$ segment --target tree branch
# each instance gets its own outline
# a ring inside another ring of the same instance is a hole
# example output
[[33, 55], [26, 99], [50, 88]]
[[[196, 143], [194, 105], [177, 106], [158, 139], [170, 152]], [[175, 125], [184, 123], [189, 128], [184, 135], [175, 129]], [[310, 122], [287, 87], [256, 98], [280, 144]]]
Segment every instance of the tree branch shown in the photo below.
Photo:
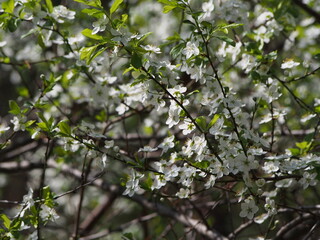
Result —
[[[145, 208], [149, 210], [157, 212], [158, 214], [175, 220], [188, 227], [193, 228], [196, 232], [200, 234], [209, 240], [227, 240], [227, 238], [214, 229], [210, 229], [202, 223], [197, 219], [191, 218], [177, 212], [169, 207], [163, 205], [159, 203], [151, 202], [146, 199], [140, 195], [135, 195], [131, 197], [122, 194], [123, 190], [120, 186], [115, 185], [111, 185], [101, 179], [97, 179], [91, 184], [105, 191], [109, 192], [113, 194], [127, 198], [136, 202]], [[8, 170], [12, 173], [14, 170], [18, 169], [21, 171], [28, 171], [32, 169], [41, 168], [43, 167], [43, 164], [32, 164], [26, 161], [23, 162], [23, 168], [20, 163], [13, 162], [8, 166], [8, 163], [5, 163], [0, 164], [0, 172], [3, 172], [3, 170]], [[59, 169], [63, 173], [71, 176], [79, 180], [83, 179], [82, 178], [82, 172], [76, 169], [74, 169], [65, 164], [59, 164], [52, 160], [49, 160], [47, 166], [51, 168]], [[87, 181], [91, 182], [92, 178], [88, 177]], [[9, 169], [5, 167], [11, 167]], [[7, 166], [2, 165], [6, 164]]]
[[300, 7], [301, 8], [310, 15], [314, 17], [317, 22], [320, 23], [320, 14], [311, 8], [306, 4], [302, 2], [299, 0], [293, 0], [293, 3]]

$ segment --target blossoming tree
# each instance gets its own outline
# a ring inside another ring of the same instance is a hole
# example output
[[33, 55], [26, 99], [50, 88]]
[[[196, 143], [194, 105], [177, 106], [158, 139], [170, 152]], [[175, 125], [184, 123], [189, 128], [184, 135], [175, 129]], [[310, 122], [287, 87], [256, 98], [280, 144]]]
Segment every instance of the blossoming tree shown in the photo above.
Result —
[[43, 0], [2, 0], [0, 14], [0, 83], [1, 113], [0, 130], [1, 218], [0, 239], [306, 239], [317, 239], [320, 233], [319, 219], [320, 215], [318, 180], [320, 176], [319, 136], [320, 112], [319, 86], [320, 52], [320, 0], [211, 0], [207, 1], [185, 0], [116, 0], [112, 1], [88, 0], [61, 1]]

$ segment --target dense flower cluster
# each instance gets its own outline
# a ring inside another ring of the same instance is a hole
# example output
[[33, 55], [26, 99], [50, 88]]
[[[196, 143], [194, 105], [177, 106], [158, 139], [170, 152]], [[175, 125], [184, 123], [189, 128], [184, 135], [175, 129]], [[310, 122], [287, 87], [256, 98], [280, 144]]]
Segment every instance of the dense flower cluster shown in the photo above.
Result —
[[[122, 7], [127, 4], [117, 0], [109, 7], [98, 1], [77, 0], [73, 4], [54, 6], [50, 0], [15, 1], [7, 0], [2, 5], [0, 20], [0, 66], [15, 66], [8, 77], [18, 89], [19, 98], [10, 102], [10, 115], [7, 122], [0, 118], [1, 149], [10, 148], [16, 134], [23, 133], [41, 145], [34, 155], [34, 160], [45, 162], [40, 185], [38, 194], [44, 194], [35, 201], [32, 190], [24, 197], [19, 214], [20, 224], [35, 228], [30, 239], [39, 238], [39, 226], [58, 219], [52, 191], [45, 188], [46, 182], [55, 191], [65, 190], [45, 173], [49, 164], [59, 174], [59, 163], [79, 169], [82, 187], [100, 178], [104, 179], [107, 185], [118, 185], [117, 192], [144, 205], [140, 197], [152, 198], [157, 195], [166, 205], [175, 200], [191, 201], [201, 197], [209, 200], [212, 196], [218, 204], [217, 192], [222, 196], [232, 195], [233, 201], [226, 197], [241, 218], [260, 224], [267, 223], [266, 240], [270, 229], [280, 228], [277, 224], [279, 211], [291, 210], [310, 201], [299, 199], [293, 203], [285, 202], [282, 197], [292, 190], [307, 191], [318, 185], [320, 158], [318, 154], [320, 113], [317, 82], [313, 76], [319, 74], [319, 48], [315, 39], [320, 35], [319, 26], [314, 24], [316, 18], [294, 17], [289, 1], [266, 1], [262, 3], [237, 0], [213, 0], [205, 1], [161, 0], [151, 5], [147, 0], [129, 8]], [[146, 6], [150, 16], [150, 24], [154, 24], [153, 17], [160, 22], [150, 27], [147, 19], [142, 20], [138, 8]], [[34, 83], [27, 83], [23, 71], [36, 70]], [[15, 39], [8, 32], [19, 32], [21, 39]], [[9, 228], [1, 234], [6, 237], [13, 233]], [[169, 22], [177, 30], [170, 33]], [[87, 198], [79, 203], [90, 205]], [[19, 42], [24, 43], [15, 50], [14, 46]], [[292, 49], [292, 45], [298, 45], [300, 49]], [[149, 30], [155, 31], [155, 40]], [[160, 32], [168, 28], [166, 34]]]

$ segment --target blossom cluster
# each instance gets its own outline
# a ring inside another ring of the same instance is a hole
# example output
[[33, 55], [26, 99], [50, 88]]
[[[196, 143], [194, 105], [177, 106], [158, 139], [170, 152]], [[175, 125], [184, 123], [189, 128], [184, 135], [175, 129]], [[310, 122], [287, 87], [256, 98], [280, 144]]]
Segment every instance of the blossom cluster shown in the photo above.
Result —
[[[76, 0], [82, 4], [79, 9], [61, 5], [54, 6], [48, 0], [44, 6], [35, 0], [34, 7], [40, 11], [33, 11], [27, 1], [18, 1], [12, 7], [9, 0], [3, 5], [5, 14], [0, 25], [4, 32], [19, 29], [26, 32], [20, 39], [26, 45], [15, 52], [4, 49], [15, 46], [6, 35], [2, 35], [0, 63], [20, 66], [31, 71], [38, 64], [45, 66], [35, 82], [41, 82], [35, 90], [20, 83], [25, 81], [21, 71], [19, 76], [13, 73], [10, 77], [19, 90], [20, 98], [10, 102], [10, 119], [6, 122], [0, 119], [1, 148], [6, 148], [15, 134], [23, 133], [41, 144], [46, 161], [62, 162], [73, 167], [82, 166], [82, 184], [92, 172], [104, 171], [111, 176], [104, 181], [118, 186], [122, 194], [130, 199], [136, 196], [160, 196], [168, 201], [194, 199], [204, 193], [215, 193], [232, 194], [239, 218], [246, 218], [260, 224], [268, 220], [272, 222], [283, 205], [281, 195], [292, 189], [307, 191], [318, 185], [320, 158], [317, 152], [320, 111], [313, 75], [317, 74], [319, 61], [310, 55], [317, 43], [310, 41], [297, 53], [288, 46], [296, 41], [301, 45], [306, 38], [297, 25], [312, 26], [305, 18], [294, 19], [285, 6], [269, 7], [264, 4], [235, 0], [185, 1], [181, 0], [163, 1], [149, 6], [150, 18], [163, 10], [158, 25], [162, 26], [172, 21], [179, 30], [159, 38], [161, 29], [154, 29], [157, 39], [152, 41], [152, 33], [141, 30], [148, 27], [146, 22], [140, 23], [138, 11], [134, 6], [127, 14], [120, 6], [123, 1], [116, 1], [107, 12], [100, 1]], [[38, 216], [45, 222], [58, 219], [52, 205], [41, 203]], [[30, 189], [19, 218], [35, 204]], [[79, 14], [91, 23], [75, 22]], [[31, 30], [29, 25], [11, 23], [17, 20], [35, 25]], [[29, 39], [38, 39], [29, 45], [33, 51], [27, 56]], [[135, 31], [134, 26], [140, 24], [140, 32]], [[278, 42], [282, 35], [287, 36], [282, 43]], [[180, 13], [179, 18], [175, 16], [176, 11]]]

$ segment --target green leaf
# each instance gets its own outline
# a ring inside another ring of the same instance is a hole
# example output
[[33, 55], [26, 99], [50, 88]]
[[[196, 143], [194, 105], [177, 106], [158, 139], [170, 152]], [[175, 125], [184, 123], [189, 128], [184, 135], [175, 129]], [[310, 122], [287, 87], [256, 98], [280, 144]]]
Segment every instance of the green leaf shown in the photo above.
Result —
[[104, 15], [103, 11], [97, 9], [93, 9], [93, 8], [91, 9], [83, 9], [81, 12], [88, 14], [90, 16], [98, 17], [102, 15]]
[[49, 132], [50, 129], [48, 128], [47, 123], [43, 122], [39, 122], [41, 123], [37, 123], [37, 125], [41, 130], [45, 132]]
[[107, 115], [105, 110], [101, 110], [95, 117], [98, 121], [103, 122], [107, 120]]
[[[86, 60], [86, 63], [89, 64], [90, 64], [91, 61], [107, 49], [107, 47], [102, 47], [101, 49], [101, 45], [106, 44], [106, 42], [103, 42], [96, 45], [89, 47], [85, 47], [81, 48], [80, 53], [80, 59], [82, 60]], [[100, 49], [97, 48], [99, 47]]]
[[134, 67], [133, 67], [129, 66], [131, 67], [125, 69], [122, 74], [122, 75], [126, 74], [126, 73], [131, 71], [134, 70]]
[[225, 25], [219, 26], [218, 27], [218, 28], [223, 29], [236, 28], [240, 26], [243, 26], [243, 24], [232, 23], [232, 24]]
[[158, 0], [158, 2], [163, 4], [170, 5], [177, 5], [178, 1], [176, 0]]
[[305, 141], [301, 142], [297, 142], [296, 145], [298, 148], [302, 149], [306, 149], [309, 145], [311, 143], [309, 143]]
[[22, 87], [17, 87], [17, 91], [19, 95], [26, 98], [30, 98], [29, 90], [25, 87], [21, 86]]
[[196, 26], [195, 23], [191, 22], [193, 21], [188, 20], [184, 20], [183, 23], [188, 24], [195, 26]]
[[289, 150], [293, 156], [297, 156], [300, 155], [300, 150], [296, 148], [289, 148]]
[[92, 30], [87, 28], [88, 29], [84, 29], [81, 33], [85, 36], [92, 39], [97, 40], [101, 40], [104, 38], [101, 36], [96, 34], [92, 34]]
[[163, 13], [168, 13], [177, 7], [178, 6], [169, 5], [167, 5], [163, 7]]
[[10, 229], [11, 220], [4, 214], [1, 214], [0, 216], [1, 220], [2, 218], [3, 224], [7, 229]]
[[203, 26], [207, 28], [208, 29], [212, 29], [212, 23], [206, 21], [202, 21], [201, 24]]
[[47, 121], [44, 116], [42, 112], [38, 112], [37, 114], [40, 119], [44, 122], [48, 122]]
[[124, 233], [122, 237], [121, 236], [122, 240], [134, 240], [133, 234], [131, 233]]
[[208, 125], [208, 128], [206, 129], [209, 129], [216, 123], [220, 116], [219, 114], [215, 114], [214, 116]]
[[150, 35], [152, 34], [152, 32], [148, 32], [143, 34], [142, 35], [137, 42], [137, 46], [138, 45]]
[[61, 133], [65, 134], [69, 136], [71, 135], [71, 129], [69, 125], [66, 121], [61, 121], [58, 125], [59, 128]]
[[12, 17], [8, 22], [7, 27], [10, 32], [13, 32], [17, 30], [15, 29], [17, 29], [20, 22], [20, 19]]
[[90, 59], [90, 62], [102, 53], [108, 48], [106, 47], [104, 47], [100, 49], [93, 54]]
[[250, 74], [252, 79], [255, 80], [260, 80], [261, 79], [260, 74], [256, 71], [251, 71], [251, 73]]
[[45, 0], [47, 7], [47, 8], [50, 14], [51, 12], [52, 14], [53, 9], [53, 5], [51, 0]]
[[11, 233], [16, 236], [19, 236], [19, 232], [18, 234], [17, 231], [20, 231], [22, 222], [21, 218], [14, 218], [11, 223], [10, 226]]
[[86, 60], [86, 63], [89, 64], [93, 60], [92, 56], [99, 45], [95, 45], [90, 47], [85, 47], [81, 48], [80, 53], [80, 59], [82, 60]]
[[9, 57], [0, 57], [0, 62], [2, 63], [6, 63], [7, 64], [11, 62], [11, 61]]
[[118, 9], [120, 5], [123, 1], [124, 0], [115, 0], [110, 9], [110, 15], [112, 15], [112, 13], [113, 13]]
[[32, 125], [35, 121], [36, 120], [30, 120], [25, 123], [25, 127], [28, 127]]
[[82, 3], [89, 6], [100, 8], [102, 8], [101, 1], [99, 0], [74, 0], [74, 1]]
[[197, 117], [195, 120], [199, 127], [204, 131], [206, 131], [206, 124], [207, 126], [206, 122], [206, 118], [203, 116], [199, 116], [201, 117]]
[[167, 40], [171, 42], [175, 42], [180, 41], [181, 37], [180, 37], [179, 33], [175, 32], [174, 35], [170, 36], [165, 40]]
[[319, 61], [320, 59], [320, 53], [316, 54], [313, 56], [314, 59]]
[[171, 49], [170, 53], [173, 58], [175, 58], [180, 55], [182, 51], [185, 47], [185, 43], [181, 43], [177, 45]]
[[52, 192], [49, 186], [45, 186], [43, 189], [42, 198], [45, 199], [45, 205], [52, 208], [53, 206], [54, 208], [54, 201], [53, 197], [54, 197]]
[[13, 100], [10, 100], [9, 103], [10, 111], [8, 111], [12, 114], [17, 115], [21, 113], [21, 110], [17, 103]]
[[163, 11], [163, 13], [167, 13], [178, 7], [179, 8], [184, 9], [184, 7], [183, 6], [179, 4], [177, 0], [159, 0], [157, 1], [163, 4], [164, 4]]
[[141, 68], [142, 66], [142, 60], [140, 56], [138, 54], [134, 53], [132, 56], [131, 61], [132, 66], [137, 69]]
[[41, 34], [39, 34], [37, 38], [37, 42], [39, 46], [43, 49], [47, 48], [46, 47], [44, 41], [44, 36]]
[[2, 6], [3, 10], [8, 13], [13, 13], [14, 11], [14, 2], [16, 1], [12, 0], [8, 0], [4, 2], [3, 1]]
[[235, 44], [234, 40], [228, 37], [224, 36], [214, 36], [217, 38], [229, 44], [230, 46], [231, 44], [234, 48], [236, 44]]

